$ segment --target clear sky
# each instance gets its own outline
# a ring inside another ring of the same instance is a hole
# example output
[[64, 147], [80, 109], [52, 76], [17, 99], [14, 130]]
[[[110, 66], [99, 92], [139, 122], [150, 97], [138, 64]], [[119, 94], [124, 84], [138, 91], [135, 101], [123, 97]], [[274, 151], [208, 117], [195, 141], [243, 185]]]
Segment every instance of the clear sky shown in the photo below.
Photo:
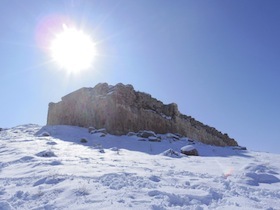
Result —
[[[181, 113], [191, 116], [204, 123], [214, 127], [234, 138], [242, 145], [254, 150], [280, 153], [280, 0], [274, 0], [164, 0], [104, 0], [100, 1], [88, 0], [66, 0], [46, 1], [28, 0], [24, 1], [2, 0], [0, 8], [0, 78], [1, 96], [0, 111], [0, 127], [12, 127], [20, 124], [33, 123], [46, 125], [48, 102], [58, 102], [62, 96], [82, 87], [92, 87], [101, 82], [106, 82], [113, 85], [120, 82], [133, 85], [136, 90], [146, 92], [165, 103], [176, 102]], [[98, 53], [91, 69], [74, 75], [61, 70], [51, 59], [47, 49], [50, 36], [62, 22], [74, 24], [80, 29], [89, 34], [96, 43]]]

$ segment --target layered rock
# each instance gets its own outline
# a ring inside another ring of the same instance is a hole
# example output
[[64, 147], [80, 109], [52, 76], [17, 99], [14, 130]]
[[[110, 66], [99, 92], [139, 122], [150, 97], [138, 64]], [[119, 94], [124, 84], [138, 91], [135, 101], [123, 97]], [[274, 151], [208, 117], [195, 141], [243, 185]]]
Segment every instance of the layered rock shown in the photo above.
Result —
[[132, 85], [117, 84], [116, 86], [110, 86], [106, 83], [96, 85], [94, 88], [82, 88], [63, 97], [61, 102], [55, 103], [50, 103], [49, 106], [47, 124], [52, 125], [64, 124], [65, 125], [72, 125], [84, 127], [106, 128], [109, 133], [117, 135], [127, 134], [129, 132], [137, 132], [140, 130], [151, 130], [157, 133], [176, 133], [189, 137], [187, 138], [195, 139], [207, 144], [222, 146], [234, 146], [238, 143], [226, 134], [223, 134], [212, 127], [207, 126], [191, 117], [180, 113], [176, 104], [174, 103], [166, 105], [154, 98], [150, 95], [142, 92], [135, 91]]

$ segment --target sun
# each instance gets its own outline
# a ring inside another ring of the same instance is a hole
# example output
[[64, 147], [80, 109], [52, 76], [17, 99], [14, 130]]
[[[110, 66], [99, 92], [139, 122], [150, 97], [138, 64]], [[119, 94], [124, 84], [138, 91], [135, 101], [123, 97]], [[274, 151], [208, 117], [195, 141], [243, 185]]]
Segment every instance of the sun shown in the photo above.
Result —
[[82, 31], [75, 28], [70, 28], [63, 24], [63, 31], [55, 35], [55, 38], [51, 41], [50, 50], [52, 59], [63, 69], [71, 73], [79, 73], [82, 71], [90, 68], [96, 55], [96, 47], [94, 42], [92, 41], [90, 36], [86, 34]]

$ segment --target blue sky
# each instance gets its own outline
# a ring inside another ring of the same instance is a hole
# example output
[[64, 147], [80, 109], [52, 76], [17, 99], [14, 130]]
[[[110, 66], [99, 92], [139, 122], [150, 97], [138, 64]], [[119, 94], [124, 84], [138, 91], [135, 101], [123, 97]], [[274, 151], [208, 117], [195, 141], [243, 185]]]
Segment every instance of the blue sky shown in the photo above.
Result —
[[[189, 115], [204, 123], [214, 127], [234, 138], [242, 145], [247, 146], [248, 149], [280, 153], [280, 82], [280, 1], [276, 0], [212, 0], [180, 0], [176, 1], [158, 0], [81, 1], [70, 0], [60, 1], [41, 1], [31, 0], [23, 1], [3, 0], [0, 9], [0, 72], [1, 102], [0, 127], [12, 127], [20, 124], [33, 123], [42, 125], [46, 123], [48, 103], [59, 101], [62, 96], [82, 87], [93, 87], [99, 82], [132, 84], [136, 90], [146, 92], [165, 103], [177, 102], [180, 112]], [[48, 28], [47, 20], [58, 21], [70, 21], [87, 33], [96, 41], [99, 54], [90, 70], [74, 75], [70, 75], [59, 69], [57, 65], [50, 61], [50, 56], [45, 49], [48, 42], [48, 33], [55, 33], [55, 28]]]

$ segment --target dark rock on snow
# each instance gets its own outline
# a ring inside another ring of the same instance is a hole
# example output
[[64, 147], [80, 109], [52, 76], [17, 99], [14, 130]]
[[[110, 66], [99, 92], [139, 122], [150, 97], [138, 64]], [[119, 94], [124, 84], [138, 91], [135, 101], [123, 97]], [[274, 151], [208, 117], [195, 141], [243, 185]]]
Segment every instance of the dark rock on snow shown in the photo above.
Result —
[[194, 146], [190, 145], [188, 145], [181, 148], [181, 153], [189, 156], [197, 156], [199, 155], [197, 150]]

